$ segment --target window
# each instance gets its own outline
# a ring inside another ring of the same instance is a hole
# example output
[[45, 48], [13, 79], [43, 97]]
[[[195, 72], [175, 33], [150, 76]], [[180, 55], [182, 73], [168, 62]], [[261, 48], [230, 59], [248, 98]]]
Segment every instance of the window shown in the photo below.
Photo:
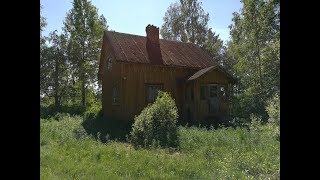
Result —
[[163, 86], [160, 84], [147, 84], [146, 87], [146, 94], [147, 98], [146, 96], [147, 103], [153, 103], [155, 100], [158, 94], [158, 92], [163, 90]]
[[215, 85], [210, 85], [209, 88], [209, 96], [212, 97], [217, 97], [217, 86]]
[[112, 58], [113, 57], [109, 56], [107, 58], [107, 70], [110, 70], [112, 67]]
[[221, 89], [218, 89], [218, 85], [216, 84], [202, 84], [204, 85], [200, 85], [200, 99], [202, 100], [206, 100], [214, 97], [218, 97], [218, 93], [220, 93], [217, 91]]
[[119, 103], [119, 90], [118, 86], [114, 86], [112, 89], [112, 105], [118, 105]]

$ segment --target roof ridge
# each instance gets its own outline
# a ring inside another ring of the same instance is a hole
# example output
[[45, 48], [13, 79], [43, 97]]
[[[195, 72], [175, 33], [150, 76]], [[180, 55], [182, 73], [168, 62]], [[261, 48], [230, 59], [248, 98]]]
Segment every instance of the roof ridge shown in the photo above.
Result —
[[[127, 33], [119, 32], [112, 30], [105, 30], [105, 32], [108, 32], [121, 34], [135, 36], [142, 37], [146, 38], [146, 36], [139, 35]], [[173, 42], [177, 43], [190, 44], [197, 46], [199, 46], [195, 44], [190, 42], [185, 42], [173, 40], [163, 39], [158, 38], [160, 39], [158, 40], [165, 41]]]

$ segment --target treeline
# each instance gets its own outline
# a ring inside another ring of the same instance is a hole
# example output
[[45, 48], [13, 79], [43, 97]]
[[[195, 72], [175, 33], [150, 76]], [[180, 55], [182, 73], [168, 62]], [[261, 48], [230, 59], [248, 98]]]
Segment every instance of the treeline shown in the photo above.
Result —
[[[160, 29], [160, 33], [163, 39], [194, 43], [204, 49], [238, 80], [234, 88], [235, 92], [232, 97], [232, 115], [236, 121], [248, 120], [253, 115], [265, 121], [268, 119], [267, 104], [271, 99], [277, 99], [279, 104], [280, 88], [280, 0], [240, 0], [243, 6], [238, 12], [234, 12], [230, 29], [230, 38], [229, 42], [223, 42], [208, 24], [210, 14], [205, 12], [200, 1], [196, 0], [181, 0], [170, 5], [163, 18], [163, 24]], [[40, 45], [41, 49], [40, 58], [40, 94], [42, 103], [47, 101], [58, 107], [64, 104], [75, 104], [86, 108], [92, 99], [97, 99], [101, 94], [97, 78], [98, 63], [103, 31], [109, 28], [103, 15], [99, 15], [96, 7], [88, 0], [74, 0], [72, 9], [68, 12], [64, 21], [63, 33], [59, 34], [55, 31], [51, 32], [48, 37], [44, 37], [40, 34]], [[40, 32], [45, 28], [46, 22], [44, 17], [40, 17]]]
[[200, 1], [196, 0], [181, 0], [170, 5], [163, 19], [164, 22], [161, 28], [160, 33], [164, 39], [175, 40], [186, 42], [190, 42], [196, 44], [204, 49], [238, 80], [236, 86], [234, 87], [235, 93], [232, 98], [232, 115], [236, 121], [246, 120], [250, 120], [250, 115], [257, 116], [265, 122], [268, 118], [268, 114], [266, 109], [268, 100], [275, 99], [280, 95], [280, 0], [240, 0], [243, 6], [239, 12], [234, 12], [231, 25], [229, 26], [230, 30], [230, 40], [225, 43], [208, 26], [209, 14], [205, 12]]
[[62, 33], [58, 34], [57, 30], [50, 32], [48, 37], [43, 36], [42, 32], [46, 25], [46, 21], [44, 17], [40, 16], [40, 88], [40, 92], [41, 104], [53, 104], [56, 109], [66, 104], [73, 105], [81, 105], [82, 107], [86, 107], [95, 101], [101, 93], [97, 79], [97, 70], [103, 33], [108, 28], [106, 18], [102, 15], [99, 16], [97, 8], [89, 1], [85, 0], [74, 0], [72, 9], [67, 14], [63, 23]]

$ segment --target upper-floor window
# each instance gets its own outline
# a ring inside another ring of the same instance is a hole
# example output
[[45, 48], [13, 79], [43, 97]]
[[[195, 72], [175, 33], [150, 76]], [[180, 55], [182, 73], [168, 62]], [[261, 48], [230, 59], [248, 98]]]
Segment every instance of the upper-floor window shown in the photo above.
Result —
[[153, 103], [155, 100], [160, 90], [161, 92], [163, 89], [163, 85], [161, 84], [146, 84], [146, 99], [147, 103]]
[[107, 70], [110, 70], [112, 67], [112, 57], [109, 55], [107, 58], [107, 64], [106, 62]]

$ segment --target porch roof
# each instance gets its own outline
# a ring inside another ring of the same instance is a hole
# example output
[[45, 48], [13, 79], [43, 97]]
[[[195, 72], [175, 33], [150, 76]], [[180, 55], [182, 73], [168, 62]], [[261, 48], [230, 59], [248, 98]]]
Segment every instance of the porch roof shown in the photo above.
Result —
[[202, 76], [202, 75], [212, 71], [213, 70], [218, 70], [224, 73], [230, 81], [231, 83], [235, 83], [237, 81], [236, 78], [234, 78], [231, 74], [224, 70], [221, 66], [217, 65], [212, 65], [214, 66], [209, 66], [211, 67], [204, 68], [198, 71], [190, 77], [187, 81], [191, 81], [196, 79]]

